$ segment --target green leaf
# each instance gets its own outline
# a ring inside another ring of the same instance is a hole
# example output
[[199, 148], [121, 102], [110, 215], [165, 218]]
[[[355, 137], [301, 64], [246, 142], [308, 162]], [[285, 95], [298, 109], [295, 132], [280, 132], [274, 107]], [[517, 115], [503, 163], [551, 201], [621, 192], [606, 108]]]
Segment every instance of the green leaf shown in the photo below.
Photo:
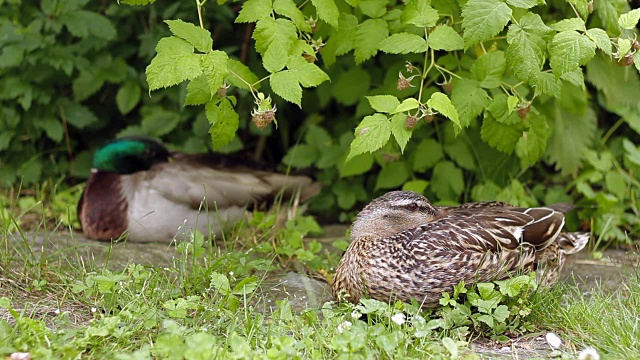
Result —
[[335, 61], [337, 56], [345, 54], [353, 49], [353, 43], [358, 23], [358, 19], [353, 15], [342, 13], [339, 20], [338, 29], [333, 31], [321, 53], [324, 61], [327, 67], [332, 65]]
[[206, 78], [210, 90], [212, 94], [216, 94], [218, 89], [223, 85], [228, 72], [227, 64], [229, 59], [226, 53], [218, 50], [214, 50], [201, 57], [201, 68]]
[[81, 38], [86, 38], [90, 35], [92, 35], [105, 40], [111, 40], [115, 38], [118, 33], [109, 19], [97, 13], [85, 10], [75, 10], [60, 16], [60, 20], [67, 28], [72, 35]]
[[169, 111], [156, 107], [145, 108], [141, 111], [143, 116], [141, 123], [142, 128], [144, 133], [153, 136], [159, 137], [167, 134], [174, 130], [180, 121], [180, 115], [176, 112]]
[[205, 76], [202, 75], [190, 81], [187, 87], [187, 92], [185, 98], [184, 106], [191, 105], [200, 105], [206, 103], [212, 99], [212, 94], [210, 90], [208, 82]]
[[464, 43], [463, 39], [454, 29], [447, 25], [439, 25], [434, 28], [429, 35], [428, 40], [429, 47], [435, 50], [442, 50], [449, 51], [462, 50], [464, 47]]
[[507, 4], [499, 0], [470, 0], [463, 6], [462, 13], [463, 18], [462, 25], [464, 32], [463, 36], [466, 49], [480, 42], [488, 39], [496, 35], [503, 30], [509, 21], [512, 14], [511, 10]]
[[491, 146], [504, 153], [511, 154], [515, 148], [520, 138], [523, 134], [523, 127], [518, 124], [510, 125], [499, 123], [490, 114], [485, 112], [485, 115], [481, 130], [481, 139]]
[[626, 138], [624, 138], [623, 141], [623, 148], [624, 148], [626, 152], [625, 154], [627, 159], [633, 163], [637, 165], [640, 165], [640, 150], [630, 141]]
[[539, 4], [541, 2], [538, 0], [507, 0], [507, 3], [512, 6], [520, 8], [527, 9], [531, 8]]
[[356, 64], [359, 64], [375, 55], [378, 51], [379, 45], [388, 35], [388, 31], [387, 22], [381, 19], [368, 19], [357, 26], [353, 43]]
[[509, 317], [510, 313], [509, 308], [505, 305], [500, 305], [494, 310], [493, 315], [497, 321], [502, 322], [503, 322]]
[[479, 82], [481, 87], [489, 89], [499, 87], [501, 83], [506, 66], [505, 54], [501, 51], [494, 51], [486, 53], [477, 59], [472, 65], [471, 70], [472, 77]]
[[361, 0], [358, 5], [363, 14], [367, 15], [369, 17], [374, 18], [378, 18], [388, 13], [387, 12], [388, 1], [384, 0]]
[[270, 84], [273, 91], [282, 98], [301, 107], [302, 89], [299, 84], [295, 74], [289, 70], [284, 70], [271, 75], [270, 80]]
[[404, 25], [411, 24], [421, 28], [431, 27], [435, 26], [439, 18], [438, 12], [430, 6], [430, 2], [426, 0], [415, 0], [407, 4], [404, 9], [401, 18], [401, 20]]
[[294, 75], [297, 81], [305, 88], [318, 86], [323, 82], [329, 80], [329, 76], [316, 65], [308, 62], [301, 56], [294, 55], [290, 57], [287, 67]]
[[391, 135], [391, 124], [387, 118], [387, 117], [381, 114], [376, 114], [365, 117], [355, 130], [355, 137], [351, 144], [349, 154], [346, 160], [347, 162], [355, 156], [368, 152], [371, 153], [379, 149], [387, 143]]
[[581, 72], [581, 69], [570, 72], [565, 73], [559, 78], [571, 84], [581, 88], [583, 90], [585, 90], [584, 76], [582, 71]]
[[36, 123], [38, 127], [44, 130], [48, 138], [56, 142], [60, 142], [62, 140], [64, 133], [64, 129], [60, 121], [54, 117], [46, 116], [48, 117], [43, 117]]
[[446, 154], [460, 167], [469, 170], [474, 170], [477, 168], [475, 158], [467, 141], [460, 139], [456, 139], [453, 143], [444, 145], [444, 149]]
[[638, 23], [640, 19], [640, 9], [634, 9], [632, 10], [619, 16], [618, 21], [618, 25], [622, 28], [628, 30], [634, 29]]
[[392, 114], [402, 113], [403, 112], [418, 108], [421, 104], [414, 98], [407, 98], [402, 101], [391, 113]]
[[550, 129], [544, 116], [532, 111], [528, 114], [527, 119], [529, 120], [530, 128], [528, 132], [527, 130], [519, 140], [516, 146], [516, 154], [522, 161], [523, 165], [532, 166], [540, 159], [546, 150], [547, 140], [550, 133]]
[[145, 5], [156, 2], [154, 1], [156, 0], [119, 0], [119, 2], [124, 4], [131, 5]]
[[619, 54], [626, 54], [631, 50], [631, 46], [632, 44], [630, 39], [628, 39], [618, 38], [618, 50]]
[[556, 76], [560, 76], [565, 73], [579, 70], [579, 66], [585, 64], [595, 56], [595, 43], [585, 35], [579, 33], [575, 31], [564, 31], [557, 34], [553, 39], [549, 47], [550, 55], [550, 64], [553, 71]]
[[532, 82], [536, 82], [541, 71], [545, 58], [547, 39], [554, 31], [545, 25], [541, 19], [537, 14], [528, 13], [521, 18], [519, 24], [514, 23], [510, 25], [507, 35], [507, 41], [509, 44], [506, 54], [507, 63], [512, 69], [517, 78], [522, 81]]
[[351, 159], [338, 164], [338, 169], [340, 174], [340, 178], [358, 175], [368, 172], [372, 167], [374, 163], [374, 155], [367, 153], [361, 155], [355, 156]]
[[612, 171], [606, 173], [605, 180], [606, 185], [608, 190], [619, 198], [621, 199], [626, 198], [626, 194], [627, 194], [629, 190], [625, 177], [621, 173]]
[[414, 34], [406, 33], [400, 33], [389, 36], [380, 43], [380, 50], [387, 53], [395, 54], [424, 53], [427, 49], [427, 41], [422, 37]]
[[397, 161], [386, 165], [382, 167], [382, 169], [378, 175], [376, 181], [375, 190], [384, 189], [397, 188], [404, 184], [405, 181], [409, 179], [410, 175], [407, 164], [402, 161]]
[[178, 84], [186, 80], [190, 80], [194, 79], [202, 74], [202, 69], [200, 63], [200, 56], [193, 53], [193, 46], [181, 39], [176, 37], [167, 37], [161, 39], [156, 48], [157, 54], [146, 69], [147, 82], [148, 82], [150, 91]]
[[72, 86], [73, 91], [74, 95], [74, 100], [80, 102], [85, 100], [94, 95], [97, 91], [101, 89], [105, 82], [104, 78], [100, 76], [95, 69], [87, 69], [89, 70], [82, 71], [77, 78], [73, 81]]
[[424, 180], [411, 180], [406, 182], [405, 182], [402, 187], [403, 192], [404, 191], [412, 191], [421, 194], [423, 194], [429, 184], [430, 183]]
[[258, 21], [252, 36], [256, 41], [256, 50], [263, 55], [263, 65], [267, 71], [273, 73], [279, 71], [287, 64], [292, 46], [298, 38], [297, 33], [297, 29], [291, 21], [286, 19], [279, 19], [275, 20], [269, 17]]
[[400, 101], [394, 96], [390, 95], [377, 95], [375, 96], [366, 96], [366, 97], [370, 104], [373, 109], [379, 112], [386, 113], [390, 113], [396, 109], [400, 105]]
[[[489, 96], [485, 90], [481, 89], [478, 82], [474, 80], [464, 79], [454, 79], [451, 97], [452, 103], [458, 111], [460, 122], [460, 127], [464, 128], [470, 125], [471, 121], [481, 114], [483, 110], [490, 102]], [[458, 129], [456, 126], [454, 129]]]
[[254, 84], [255, 88], [259, 89], [261, 84], [257, 83], [259, 78], [246, 66], [239, 61], [233, 59], [229, 59], [227, 63], [227, 68], [230, 73], [226, 80], [232, 85], [243, 89], [250, 90], [250, 87], [243, 81], [242, 81], [233, 74], [234, 73], [241, 77], [250, 84]]
[[402, 153], [412, 134], [412, 131], [406, 128], [406, 115], [401, 113], [393, 116], [391, 120], [392, 132], [396, 141], [400, 147]]
[[619, 33], [618, 17], [621, 12], [628, 6], [626, 1], [622, 0], [603, 0], [599, 1], [594, 1], [594, 13], [600, 18], [602, 23], [605, 25], [605, 29], [612, 33]]
[[357, 103], [369, 90], [371, 79], [369, 73], [360, 67], [354, 67], [341, 73], [334, 86], [332, 86], [332, 93], [331, 93], [338, 103], [349, 106]]
[[120, 87], [116, 95], [116, 103], [119, 110], [121, 114], [125, 115], [131, 111], [140, 101], [141, 95], [141, 89], [137, 82], [133, 80], [128, 80]]
[[508, 105], [508, 98], [506, 94], [502, 93], [495, 96], [493, 102], [489, 105], [487, 109], [490, 113], [494, 120], [504, 124], [512, 125], [522, 121], [518, 116], [513, 113]]
[[459, 120], [458, 113], [456, 109], [451, 102], [448, 96], [443, 93], [439, 92], [435, 92], [427, 102], [427, 106], [428, 106], [436, 110], [441, 114], [449, 118], [458, 128], [462, 127]]
[[204, 53], [209, 53], [212, 49], [212, 40], [210, 32], [191, 23], [188, 23], [181, 20], [165, 20], [169, 27], [171, 32], [176, 36], [186, 41], [198, 50]]
[[447, 161], [441, 161], [434, 168], [430, 184], [431, 188], [440, 200], [456, 200], [464, 189], [464, 183], [462, 171], [451, 162]]
[[238, 128], [239, 122], [239, 117], [229, 99], [225, 98], [220, 100], [220, 103], [216, 105], [215, 99], [206, 104], [206, 115], [208, 120], [211, 125], [209, 132], [212, 138], [213, 148], [218, 149], [230, 143], [233, 139]]
[[334, 0], [311, 0], [312, 3], [316, 10], [318, 17], [333, 27], [338, 27], [338, 21], [340, 13], [336, 5]]
[[295, 168], [303, 168], [311, 166], [319, 157], [319, 153], [317, 149], [307, 144], [300, 144], [294, 146], [290, 148], [285, 156], [282, 160], [284, 164], [291, 166]]
[[586, 26], [584, 20], [577, 18], [571, 18], [562, 20], [550, 25], [552, 29], [558, 32], [570, 31], [573, 30], [577, 31], [582, 32], [586, 31]]
[[66, 118], [66, 122], [70, 124], [79, 129], [83, 129], [87, 127], [98, 123], [98, 119], [94, 113], [86, 107], [82, 105], [69, 101], [62, 101], [62, 107], [63, 111]]
[[557, 98], [560, 96], [561, 88], [561, 81], [556, 78], [554, 74], [546, 72], [542, 72], [538, 74], [537, 87], [535, 88], [536, 94], [539, 93], [547, 94]]
[[444, 156], [441, 145], [436, 141], [432, 139], [424, 139], [418, 145], [412, 155], [414, 155], [413, 170], [417, 172], [424, 172], [432, 167], [441, 160]]
[[[556, 168], [561, 170], [562, 174], [568, 174], [581, 166], [584, 151], [590, 148], [597, 129], [597, 117], [591, 107], [584, 106], [584, 111], [580, 114], [567, 112], [567, 109], [576, 109], [575, 105], [567, 104], [565, 108], [558, 106], [554, 107], [546, 117], [554, 121], [553, 132], [549, 140], [546, 154], [549, 158], [550, 162], [556, 164]], [[568, 97], [570, 94], [580, 93], [581, 101], [586, 102], [586, 93], [572, 86], [564, 85], [561, 99]]]
[[274, 9], [275, 3], [272, 6], [272, 0], [248, 0], [242, 4], [242, 8], [234, 22], [238, 23], [257, 22], [262, 19], [270, 17], [270, 15]]
[[[277, 13], [281, 15], [285, 16], [291, 19], [298, 29], [305, 32], [311, 32], [312, 30], [310, 26], [306, 21], [304, 14], [302, 12], [297, 6], [293, 0], [274, 0], [273, 3], [273, 10]], [[267, 16], [268, 16], [270, 12], [266, 12]]]

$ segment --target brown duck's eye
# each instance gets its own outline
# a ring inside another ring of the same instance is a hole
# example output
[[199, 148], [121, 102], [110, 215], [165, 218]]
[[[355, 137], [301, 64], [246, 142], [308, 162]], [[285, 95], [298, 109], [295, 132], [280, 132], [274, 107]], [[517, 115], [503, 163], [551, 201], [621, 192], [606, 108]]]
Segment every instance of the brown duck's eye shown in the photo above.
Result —
[[414, 212], [418, 210], [419, 208], [419, 206], [415, 203], [411, 203], [407, 205], [407, 207], [410, 211]]

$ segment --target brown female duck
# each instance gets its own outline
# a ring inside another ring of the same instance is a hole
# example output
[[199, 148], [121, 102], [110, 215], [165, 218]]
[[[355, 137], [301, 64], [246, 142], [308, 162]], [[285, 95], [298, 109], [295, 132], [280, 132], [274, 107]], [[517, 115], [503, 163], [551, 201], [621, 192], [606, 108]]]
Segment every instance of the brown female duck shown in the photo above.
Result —
[[99, 240], [111, 240], [127, 236], [130, 242], [169, 242], [177, 236], [182, 237], [191, 229], [197, 229], [204, 233], [220, 234], [225, 227], [243, 218], [246, 208], [256, 203], [273, 201], [276, 196], [282, 193], [284, 201], [297, 193], [303, 201], [314, 195], [321, 189], [310, 177], [289, 175], [269, 170], [259, 164], [237, 165], [237, 159], [213, 154], [190, 155], [170, 152], [159, 142], [147, 137], [127, 137], [113, 141], [97, 151], [94, 156], [92, 170], [85, 189], [78, 205], [78, 218], [87, 237]]
[[333, 283], [333, 293], [336, 298], [342, 293], [353, 303], [366, 296], [382, 301], [393, 301], [397, 299], [408, 302], [413, 298], [419, 301], [425, 307], [437, 306], [443, 292], [450, 292], [461, 280], [467, 284], [503, 279], [518, 273], [525, 273], [536, 270], [544, 273], [545, 281], [554, 282], [566, 256], [582, 249], [588, 240], [589, 233], [563, 233], [564, 219], [563, 212], [571, 208], [563, 205], [553, 207], [522, 208], [499, 202], [474, 203], [453, 207], [435, 207], [422, 195], [405, 191], [393, 191], [375, 199], [359, 213], [351, 229], [351, 243], [338, 265]]

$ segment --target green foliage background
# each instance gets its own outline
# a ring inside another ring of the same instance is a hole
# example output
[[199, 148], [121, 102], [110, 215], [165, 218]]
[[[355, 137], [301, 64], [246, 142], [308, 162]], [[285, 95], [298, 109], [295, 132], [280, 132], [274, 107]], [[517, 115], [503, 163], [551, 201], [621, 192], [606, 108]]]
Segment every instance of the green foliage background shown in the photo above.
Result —
[[[424, 193], [435, 202], [447, 204], [496, 199], [527, 206], [564, 201], [578, 203], [580, 211], [570, 227], [592, 228], [604, 240], [630, 241], [638, 229], [639, 149], [640, 54], [636, 54], [635, 29], [640, 13], [622, 0], [584, 1], [491, 0], [390, 2], [377, 0], [249, 0], [245, 2], [224, 2], [122, 0], [130, 6], [112, 1], [64, 0], [0, 0], [0, 184], [32, 186], [45, 178], [68, 176], [79, 180], [87, 176], [93, 150], [115, 136], [145, 134], [159, 138], [181, 151], [242, 151], [248, 156], [283, 163], [294, 168], [313, 167], [325, 190], [311, 205], [316, 213], [346, 221], [365, 202], [377, 194], [400, 187]], [[277, 122], [260, 131], [250, 119], [275, 108]]]

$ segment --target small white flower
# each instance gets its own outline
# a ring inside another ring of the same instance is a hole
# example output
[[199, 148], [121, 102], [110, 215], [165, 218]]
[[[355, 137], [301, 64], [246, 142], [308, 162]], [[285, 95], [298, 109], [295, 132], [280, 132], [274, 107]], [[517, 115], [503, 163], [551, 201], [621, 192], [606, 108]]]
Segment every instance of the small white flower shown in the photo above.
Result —
[[397, 324], [400, 325], [404, 324], [406, 320], [405, 314], [403, 313], [398, 313], [394, 315], [391, 318], [392, 321]]
[[550, 332], [546, 334], [546, 339], [549, 345], [553, 348], [558, 348], [561, 346], [562, 342], [562, 340], [554, 333]]
[[229, 276], [233, 276], [234, 274], [233, 270], [232, 272], [231, 270], [229, 273]]
[[344, 322], [338, 325], [337, 329], [339, 333], [343, 333], [343, 331], [351, 327], [352, 325], [352, 323], [348, 321], [344, 321]]
[[352, 310], [351, 317], [354, 319], [359, 319], [362, 315], [361, 313], [356, 310], [354, 310], [353, 312]]
[[98, 310], [97, 309], [96, 307], [92, 307], [91, 310], [92, 313], [94, 313]]
[[201, 330], [201, 331], [206, 332], [208, 331], [208, 328], [207, 327], [203, 327]]
[[61, 312], [61, 310], [59, 309], [57, 309], [54, 311], [56, 315], [59, 315]]
[[598, 354], [597, 350], [591, 347], [588, 347], [580, 352], [578, 358], [580, 360], [599, 360], [600, 358], [599, 354]]

